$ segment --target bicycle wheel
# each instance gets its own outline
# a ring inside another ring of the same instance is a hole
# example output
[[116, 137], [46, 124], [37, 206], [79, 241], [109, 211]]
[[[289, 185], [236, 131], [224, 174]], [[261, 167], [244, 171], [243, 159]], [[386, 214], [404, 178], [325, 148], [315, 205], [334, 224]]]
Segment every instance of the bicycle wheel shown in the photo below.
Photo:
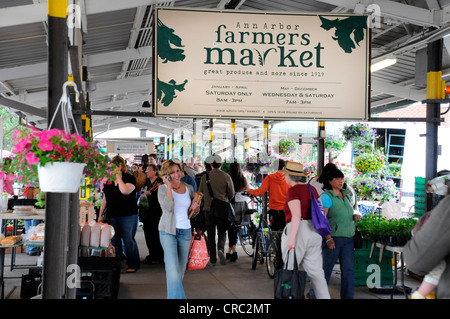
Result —
[[255, 270], [256, 268], [256, 264], [259, 258], [260, 250], [260, 238], [261, 234], [258, 230], [256, 233], [254, 245], [254, 249], [252, 257], [252, 269]]
[[239, 230], [238, 231], [239, 240], [244, 251], [248, 256], [252, 257], [254, 252], [254, 228], [253, 224], [251, 224], [244, 226], [240, 226]]
[[267, 272], [270, 278], [274, 279], [275, 272], [276, 270], [281, 268], [282, 266], [281, 250], [280, 241], [277, 235], [271, 235], [270, 243], [267, 254], [266, 255], [266, 266]]

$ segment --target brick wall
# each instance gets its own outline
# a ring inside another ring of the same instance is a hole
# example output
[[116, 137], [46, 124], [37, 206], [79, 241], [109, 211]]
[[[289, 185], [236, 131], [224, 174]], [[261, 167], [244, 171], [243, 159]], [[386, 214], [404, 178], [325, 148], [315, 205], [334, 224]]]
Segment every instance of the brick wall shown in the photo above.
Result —
[[[377, 116], [382, 117], [409, 118], [413, 117], [424, 118], [426, 117], [426, 104], [421, 104], [417, 103], [412, 105], [408, 107], [402, 108], [381, 113]], [[441, 117], [445, 120], [440, 124], [443, 126], [450, 126], [450, 111]], [[441, 104], [441, 113], [445, 112], [450, 107], [446, 104]]]

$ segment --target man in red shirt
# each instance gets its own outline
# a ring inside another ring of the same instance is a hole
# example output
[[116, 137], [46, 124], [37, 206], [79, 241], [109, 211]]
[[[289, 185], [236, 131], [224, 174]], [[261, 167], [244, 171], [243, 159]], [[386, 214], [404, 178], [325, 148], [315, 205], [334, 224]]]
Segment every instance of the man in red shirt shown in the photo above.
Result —
[[[267, 190], [269, 197], [269, 203], [268, 207], [269, 209], [268, 213], [270, 218], [272, 230], [283, 230], [286, 224], [284, 210], [283, 212], [283, 207], [285, 203], [286, 195], [288, 190], [291, 186], [286, 183], [285, 178], [283, 173], [276, 171], [275, 173], [267, 175], [264, 179], [261, 185], [258, 189], [247, 189], [245, 190], [254, 196], [262, 196]], [[274, 163], [276, 170], [282, 170], [286, 165], [285, 161], [281, 159], [277, 159]]]

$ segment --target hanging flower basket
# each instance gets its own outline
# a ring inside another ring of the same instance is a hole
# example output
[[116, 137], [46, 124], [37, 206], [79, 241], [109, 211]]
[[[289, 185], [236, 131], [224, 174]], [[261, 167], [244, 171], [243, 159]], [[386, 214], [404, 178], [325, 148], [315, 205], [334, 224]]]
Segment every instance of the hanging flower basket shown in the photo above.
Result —
[[[13, 134], [14, 140], [13, 155], [11, 164], [1, 166], [1, 171], [5, 174], [10, 174], [15, 176], [16, 181], [28, 186], [35, 186], [39, 181], [39, 188], [45, 192], [42, 178], [40, 173], [45, 168], [51, 167], [55, 168], [62, 164], [64, 165], [77, 164], [56, 173], [56, 178], [68, 179], [68, 176], [75, 170], [74, 166], [81, 167], [82, 176], [86, 176], [93, 180], [99, 180], [105, 177], [109, 179], [113, 178], [108, 170], [108, 158], [101, 150], [98, 145], [86, 140], [77, 134], [67, 134], [64, 130], [54, 129], [39, 131], [32, 128], [22, 128]], [[73, 187], [76, 187], [75, 193], [81, 185], [81, 177], [77, 177]], [[51, 192], [57, 192], [52, 186]]]
[[40, 189], [44, 192], [63, 193], [76, 193], [81, 185], [84, 178], [84, 168], [87, 164], [80, 163], [62, 162], [46, 163], [45, 166], [38, 166], [38, 173]]
[[375, 174], [385, 169], [386, 157], [381, 151], [377, 150], [369, 153], [363, 153], [358, 156], [355, 161], [355, 167], [359, 172], [364, 173], [371, 173]]
[[288, 156], [294, 153], [297, 149], [297, 145], [293, 140], [285, 139], [281, 139], [278, 144], [278, 146], [277, 148], [280, 155], [284, 156]]

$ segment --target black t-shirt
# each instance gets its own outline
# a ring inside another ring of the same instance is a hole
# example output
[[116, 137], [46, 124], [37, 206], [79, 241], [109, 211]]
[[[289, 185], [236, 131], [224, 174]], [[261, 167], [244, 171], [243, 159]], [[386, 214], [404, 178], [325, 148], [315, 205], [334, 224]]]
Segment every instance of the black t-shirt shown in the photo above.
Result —
[[[118, 186], [113, 182], [106, 184], [103, 189], [106, 199], [107, 214], [112, 217], [116, 217], [133, 215], [138, 213], [138, 209], [136, 197], [136, 187], [130, 194], [126, 195], [122, 194]], [[136, 186], [136, 181], [134, 176], [125, 172], [122, 176], [123, 183], [130, 183]]]

